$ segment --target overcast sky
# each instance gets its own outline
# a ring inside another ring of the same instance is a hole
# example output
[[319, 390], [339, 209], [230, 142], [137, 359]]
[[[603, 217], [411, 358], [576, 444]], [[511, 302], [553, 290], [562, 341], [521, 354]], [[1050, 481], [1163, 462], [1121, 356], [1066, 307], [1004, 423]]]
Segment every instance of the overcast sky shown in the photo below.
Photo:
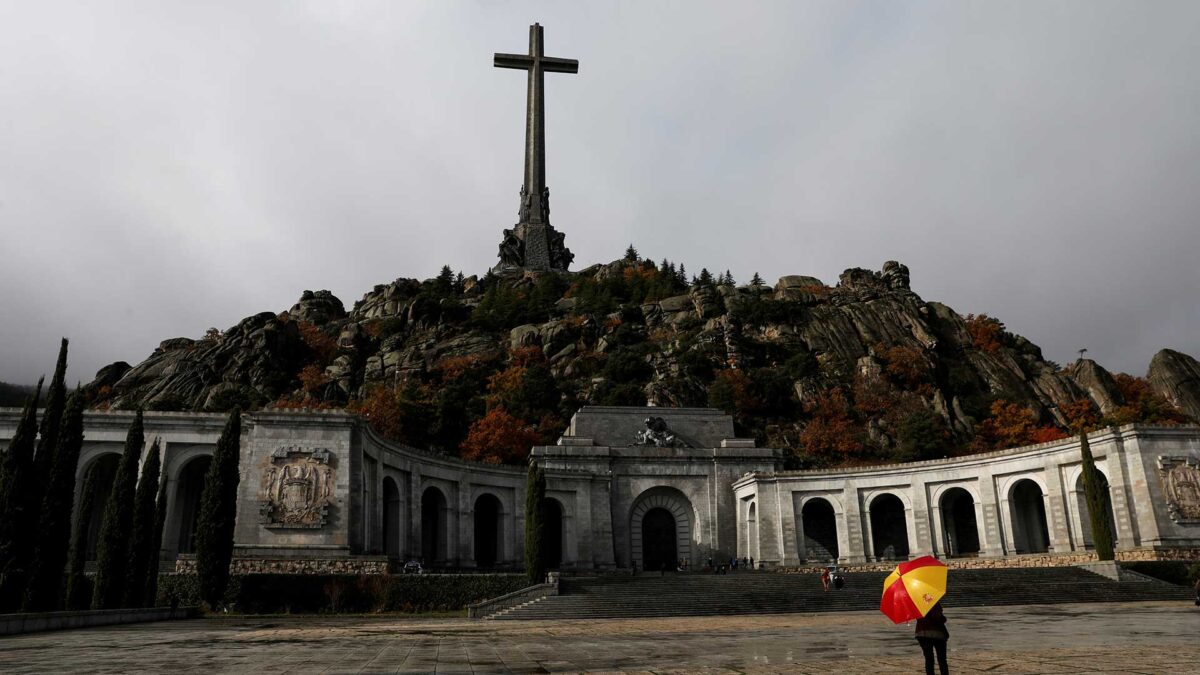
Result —
[[846, 267], [878, 268], [891, 258], [910, 266], [914, 291], [966, 313], [990, 313], [1065, 364], [1081, 346], [1108, 368], [1143, 374], [1154, 351], [1167, 346], [1200, 355], [1200, 2], [703, 3], [332, 2], [0, 2], [0, 380], [28, 383], [52, 368], [59, 335], [72, 338], [70, 379], [88, 381], [100, 366], [118, 360], [139, 363], [164, 339], [229, 327], [248, 314], [289, 308], [305, 289], [330, 289], [349, 306], [376, 283], [433, 276], [442, 264], [479, 275], [495, 262], [502, 229], [515, 223], [522, 164], [525, 76], [491, 66], [494, 51], [523, 52], [534, 20], [544, 24], [547, 55], [579, 59], [579, 74], [547, 74], [547, 175], [554, 223], [577, 256], [575, 268], [619, 258], [631, 241], [644, 255], [684, 262], [689, 271], [731, 269], [737, 281], [806, 273], [832, 284]]

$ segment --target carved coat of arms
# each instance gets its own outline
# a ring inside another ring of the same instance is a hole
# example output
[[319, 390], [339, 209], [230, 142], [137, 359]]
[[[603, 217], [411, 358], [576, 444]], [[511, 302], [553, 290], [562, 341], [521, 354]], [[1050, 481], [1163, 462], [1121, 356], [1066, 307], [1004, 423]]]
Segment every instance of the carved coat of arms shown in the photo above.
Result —
[[1196, 458], [1159, 456], [1158, 460], [1161, 481], [1167, 502], [1168, 513], [1174, 522], [1200, 522], [1200, 463]]
[[264, 469], [261, 488], [265, 498], [260, 505], [261, 521], [269, 528], [321, 528], [328, 520], [329, 508], [333, 503], [336, 480], [335, 470], [331, 463], [333, 458], [328, 449], [311, 449], [284, 447], [272, 453], [270, 464]]

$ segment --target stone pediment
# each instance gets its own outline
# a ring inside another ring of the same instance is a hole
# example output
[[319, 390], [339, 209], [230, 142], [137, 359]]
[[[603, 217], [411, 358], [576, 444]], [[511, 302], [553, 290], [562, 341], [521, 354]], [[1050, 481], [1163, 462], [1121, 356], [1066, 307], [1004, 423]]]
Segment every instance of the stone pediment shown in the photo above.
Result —
[[[560, 445], [575, 445], [570, 439], [577, 438], [591, 439], [592, 444], [600, 446], [621, 447], [647, 444], [638, 440], [647, 430], [647, 418], [661, 419], [674, 440], [669, 444], [675, 447], [706, 448], [721, 448], [724, 441], [735, 437], [732, 418], [719, 410], [708, 408], [681, 408], [602, 406], [585, 406], [575, 413]], [[648, 445], [656, 445], [651, 438]]]

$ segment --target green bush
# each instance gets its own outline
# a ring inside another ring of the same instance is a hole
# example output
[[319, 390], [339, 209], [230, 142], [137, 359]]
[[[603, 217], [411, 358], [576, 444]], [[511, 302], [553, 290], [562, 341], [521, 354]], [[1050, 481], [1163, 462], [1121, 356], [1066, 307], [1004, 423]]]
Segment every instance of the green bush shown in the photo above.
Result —
[[1126, 569], [1165, 581], [1174, 584], [1188, 586], [1192, 585], [1200, 574], [1200, 562], [1174, 561], [1136, 561], [1134, 562], [1122, 562], [1121, 566]]
[[[361, 613], [450, 611], [464, 609], [467, 605], [518, 590], [528, 585], [523, 575], [515, 574], [413, 575], [313, 575], [252, 574], [232, 576], [222, 604], [236, 611], [247, 613]], [[200, 594], [196, 576], [189, 574], [174, 574], [160, 576], [158, 602], [159, 606], [170, 605], [175, 598], [179, 606], [200, 605]]]

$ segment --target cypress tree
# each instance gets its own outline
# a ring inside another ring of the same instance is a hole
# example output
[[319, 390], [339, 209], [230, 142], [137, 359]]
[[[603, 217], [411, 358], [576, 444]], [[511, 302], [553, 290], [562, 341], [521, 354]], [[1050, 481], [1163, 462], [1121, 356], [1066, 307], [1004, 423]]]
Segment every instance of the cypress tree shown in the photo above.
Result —
[[1086, 500], [1088, 507], [1093, 542], [1099, 561], [1110, 561], [1115, 558], [1109, 510], [1109, 496], [1102, 490], [1100, 475], [1095, 466], [1086, 432], [1081, 430], [1080, 439], [1082, 462], [1082, 473]]
[[234, 408], [220, 437], [205, 479], [196, 531], [196, 567], [201, 599], [211, 608], [219, 607], [229, 581], [229, 569], [232, 558], [238, 487], [240, 479], [239, 469], [240, 443], [240, 409]]
[[37, 544], [24, 606], [25, 611], [51, 611], [58, 608], [62, 599], [64, 570], [66, 566], [70, 541], [77, 466], [83, 439], [83, 420], [84, 396], [81, 388], [76, 388], [67, 401], [58, 435], [54, 459], [41, 509]]
[[545, 498], [546, 482], [544, 474], [536, 463], [531, 463], [527, 475], [525, 513], [525, 568], [530, 584], [537, 584], [545, 581], [546, 569], [543, 548], [545, 537], [545, 524], [543, 514], [543, 503]]
[[147, 573], [144, 590], [144, 607], [155, 607], [157, 602], [158, 571], [161, 554], [161, 545], [166, 516], [166, 480], [160, 480], [155, 508], [155, 516], [154, 527], [149, 545], [150, 554], [149, 567]]
[[20, 421], [0, 466], [0, 614], [19, 610], [28, 577], [37, 530], [37, 508], [40, 495], [34, 480], [34, 456], [37, 434], [37, 402], [40, 395], [43, 380], [39, 380], [35, 394], [25, 404]]
[[138, 465], [144, 441], [143, 412], [138, 410], [128, 432], [123, 453], [112, 485], [105, 504], [97, 548], [97, 570], [95, 575], [92, 604], [94, 609], [112, 609], [120, 607], [125, 595], [125, 584], [131, 544], [130, 538], [134, 507], [134, 494], [137, 478]]
[[151, 569], [157, 575], [157, 565], [151, 565], [158, 560], [152, 547], [158, 544], [152, 540], [156, 524], [156, 499], [158, 491], [160, 467], [160, 453], [159, 442], [157, 438], [152, 445], [145, 461], [135, 495], [131, 540], [123, 606], [132, 608], [143, 607], [147, 583], [147, 576]]
[[86, 610], [91, 606], [91, 588], [87, 581], [85, 572], [87, 549], [87, 538], [99, 487], [97, 483], [98, 473], [94, 465], [87, 473], [80, 496], [81, 502], [73, 530], [68, 575], [66, 608], [70, 610]]
[[[40, 431], [40, 436], [35, 457], [37, 489], [44, 491], [52, 469], [57, 446], [57, 440], [62, 421], [66, 399], [65, 374], [67, 363], [68, 339], [62, 338], [55, 370], [49, 388]], [[43, 497], [39, 493], [38, 500]]]

